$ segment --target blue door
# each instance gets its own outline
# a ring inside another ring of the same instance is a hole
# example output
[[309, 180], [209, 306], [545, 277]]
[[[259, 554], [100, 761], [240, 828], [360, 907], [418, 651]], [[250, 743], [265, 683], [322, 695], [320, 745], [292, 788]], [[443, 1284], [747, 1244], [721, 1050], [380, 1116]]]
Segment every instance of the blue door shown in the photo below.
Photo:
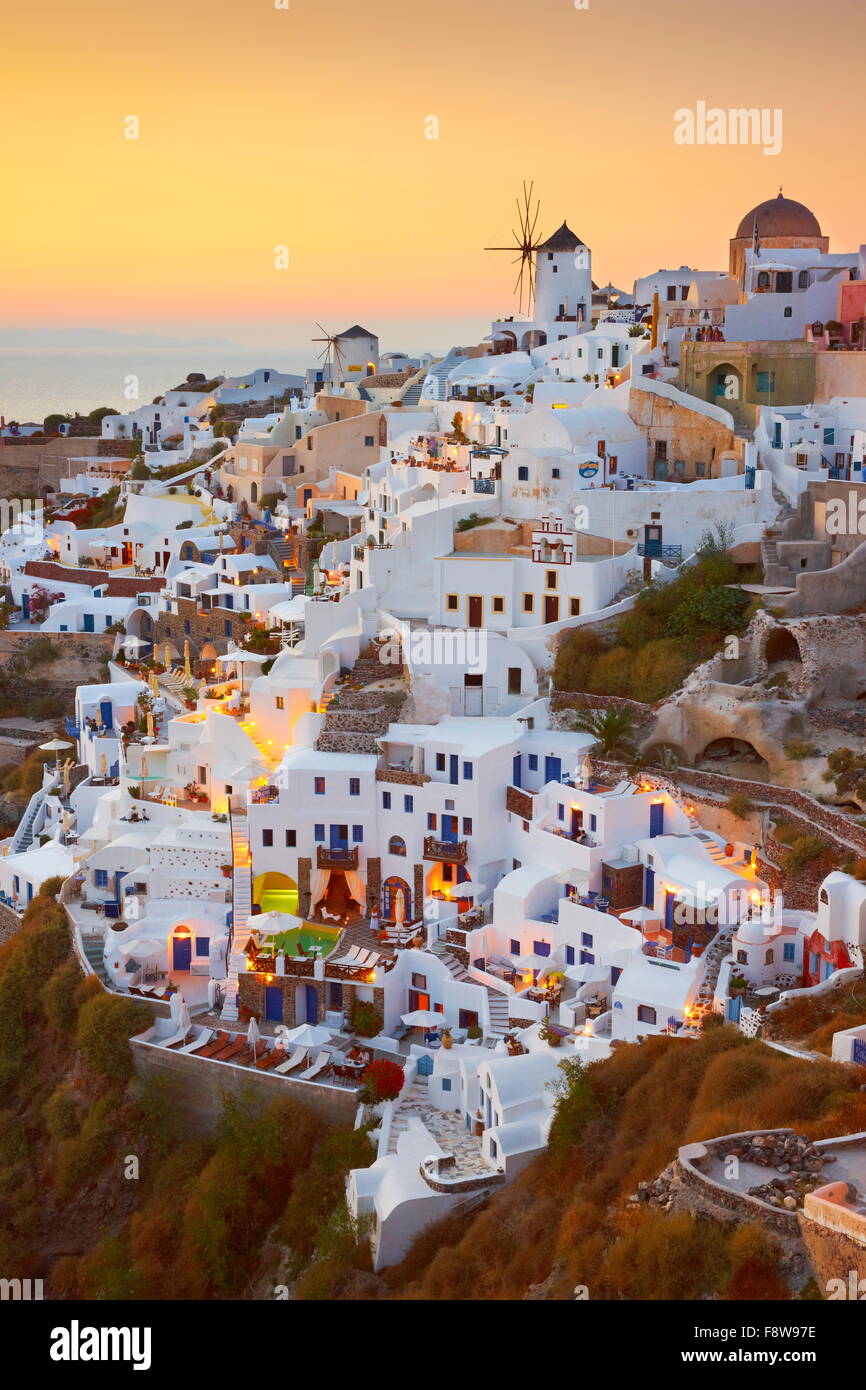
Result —
[[545, 759], [545, 783], [552, 781], [560, 782], [561, 778], [561, 760], [557, 757], [547, 756]]
[[21, 603], [23, 620], [29, 621], [30, 613], [30, 597], [29, 593], [23, 593]]
[[458, 755], [451, 754], [449, 760], [449, 780], [451, 784], [458, 784]]
[[674, 924], [674, 915], [675, 895], [668, 891], [665, 895], [665, 913], [664, 920], [666, 929], [671, 930]]
[[664, 802], [654, 803], [650, 805], [650, 820], [649, 829], [650, 837], [655, 837], [662, 834], [664, 829]]
[[175, 937], [173, 941], [173, 970], [178, 971], [189, 971], [191, 964], [192, 942], [191, 936]]
[[127, 875], [126, 871], [116, 871], [114, 875], [114, 893], [116, 902], [120, 904], [122, 900], [122, 896], [121, 885], [122, 881]]
[[521, 788], [521, 755], [514, 755], [513, 762], [512, 783], [514, 787]]
[[91, 633], [95, 632], [95, 620], [93, 614], [85, 613], [83, 616], [83, 628], [84, 632]]
[[654, 870], [645, 866], [644, 875], [644, 906], [651, 908], [654, 906]]
[[314, 986], [306, 986], [305, 990], [306, 998], [306, 1022], [314, 1026], [318, 1021], [318, 995]]
[[417, 1066], [417, 1074], [420, 1076], [429, 1076], [432, 1074], [434, 1065], [433, 1058], [426, 1054], [419, 1058]]
[[348, 849], [348, 825], [336, 825], [332, 824], [330, 827], [330, 847], [333, 849]]
[[443, 841], [450, 844], [455, 844], [457, 841], [457, 833], [458, 821], [456, 816], [452, 815], [445, 815], [441, 816], [442, 836]]
[[278, 987], [272, 986], [266, 986], [265, 991], [265, 1016], [267, 1020], [277, 1022], [282, 1022], [282, 992]]
[[111, 729], [113, 724], [113, 702], [109, 699], [100, 701], [100, 714], [104, 728]]

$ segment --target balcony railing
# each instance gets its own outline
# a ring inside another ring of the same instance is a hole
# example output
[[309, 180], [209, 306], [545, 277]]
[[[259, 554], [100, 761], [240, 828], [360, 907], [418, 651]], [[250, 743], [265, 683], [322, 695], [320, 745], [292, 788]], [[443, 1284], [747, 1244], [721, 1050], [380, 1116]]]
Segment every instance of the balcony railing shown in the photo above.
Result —
[[637, 547], [639, 556], [663, 560], [682, 561], [682, 546], [665, 544], [656, 541], [640, 542]]
[[357, 870], [359, 861], [359, 851], [357, 845], [349, 848], [321, 846], [317, 846], [317, 868], [322, 869], [344, 869]]
[[434, 860], [461, 864], [466, 862], [468, 855], [468, 841], [447, 841], [439, 840], [432, 836], [425, 836], [424, 843], [424, 858]]
[[251, 800], [253, 804], [267, 804], [279, 800], [279, 788], [273, 785], [268, 785], [263, 787], [256, 788], [252, 789]]
[[473, 478], [473, 492], [480, 494], [495, 494], [495, 480], [492, 478]]

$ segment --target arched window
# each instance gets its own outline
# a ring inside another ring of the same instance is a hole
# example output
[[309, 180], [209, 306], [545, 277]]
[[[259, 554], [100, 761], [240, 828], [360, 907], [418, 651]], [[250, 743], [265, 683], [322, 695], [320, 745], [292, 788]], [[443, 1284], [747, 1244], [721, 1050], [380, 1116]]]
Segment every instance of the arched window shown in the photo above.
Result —
[[392, 836], [389, 841], [389, 853], [393, 855], [406, 857], [406, 847], [405, 842], [401, 836]]
[[254, 481], [251, 485], [250, 497], [252, 502], [255, 503], [258, 501], [258, 486]]
[[761, 271], [758, 275], [757, 285], [759, 289], [768, 289], [770, 284], [770, 277], [768, 271]]
[[798, 279], [798, 288], [803, 289], [808, 288], [810, 282], [809, 271], [807, 270], [803, 270], [799, 272]]

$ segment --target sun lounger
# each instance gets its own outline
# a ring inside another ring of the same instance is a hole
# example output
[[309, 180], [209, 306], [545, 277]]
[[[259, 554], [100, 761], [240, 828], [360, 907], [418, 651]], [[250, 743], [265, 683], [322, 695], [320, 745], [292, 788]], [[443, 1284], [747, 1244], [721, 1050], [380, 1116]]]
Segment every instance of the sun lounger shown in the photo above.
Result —
[[308, 1053], [308, 1047], [298, 1047], [288, 1059], [276, 1067], [276, 1071], [281, 1074], [285, 1074], [294, 1069], [305, 1061]]
[[214, 1030], [210, 1029], [206, 1029], [203, 1036], [195, 1039], [180, 1050], [186, 1054], [192, 1054], [200, 1051], [214, 1041], [216, 1035]]
[[330, 1050], [322, 1050], [318, 1054], [310, 1067], [299, 1075], [298, 1079], [308, 1080], [312, 1079], [326, 1068], [330, 1062], [331, 1054]]
[[214, 1040], [199, 1052], [199, 1056], [212, 1057], [218, 1052], [225, 1049], [230, 1040], [230, 1035], [224, 1032], [219, 1032]]
[[174, 1036], [166, 1041], [163, 1046], [167, 1048], [176, 1048], [180, 1047], [188, 1041], [192, 1032], [192, 1027], [187, 1027], [176, 1032]]
[[236, 1065], [242, 1065], [246, 1066], [255, 1061], [266, 1051], [267, 1045], [264, 1040], [259, 1040], [252, 1049], [248, 1044], [245, 1049], [232, 1059]]
[[221, 1050], [213, 1055], [215, 1060], [232, 1061], [248, 1047], [246, 1037], [240, 1037]]
[[256, 1068], [260, 1070], [267, 1070], [280, 1064], [286, 1059], [286, 1050], [281, 1047], [275, 1047], [257, 1060], [255, 1063]]

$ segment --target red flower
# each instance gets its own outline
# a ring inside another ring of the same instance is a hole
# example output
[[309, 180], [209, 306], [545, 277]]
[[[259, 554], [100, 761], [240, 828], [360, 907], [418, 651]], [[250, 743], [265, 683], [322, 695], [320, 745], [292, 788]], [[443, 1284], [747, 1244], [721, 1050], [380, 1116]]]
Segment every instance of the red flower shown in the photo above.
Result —
[[376, 1059], [362, 1072], [362, 1080], [374, 1105], [384, 1101], [396, 1099], [399, 1095], [404, 1083], [404, 1070], [399, 1064], [385, 1059]]

